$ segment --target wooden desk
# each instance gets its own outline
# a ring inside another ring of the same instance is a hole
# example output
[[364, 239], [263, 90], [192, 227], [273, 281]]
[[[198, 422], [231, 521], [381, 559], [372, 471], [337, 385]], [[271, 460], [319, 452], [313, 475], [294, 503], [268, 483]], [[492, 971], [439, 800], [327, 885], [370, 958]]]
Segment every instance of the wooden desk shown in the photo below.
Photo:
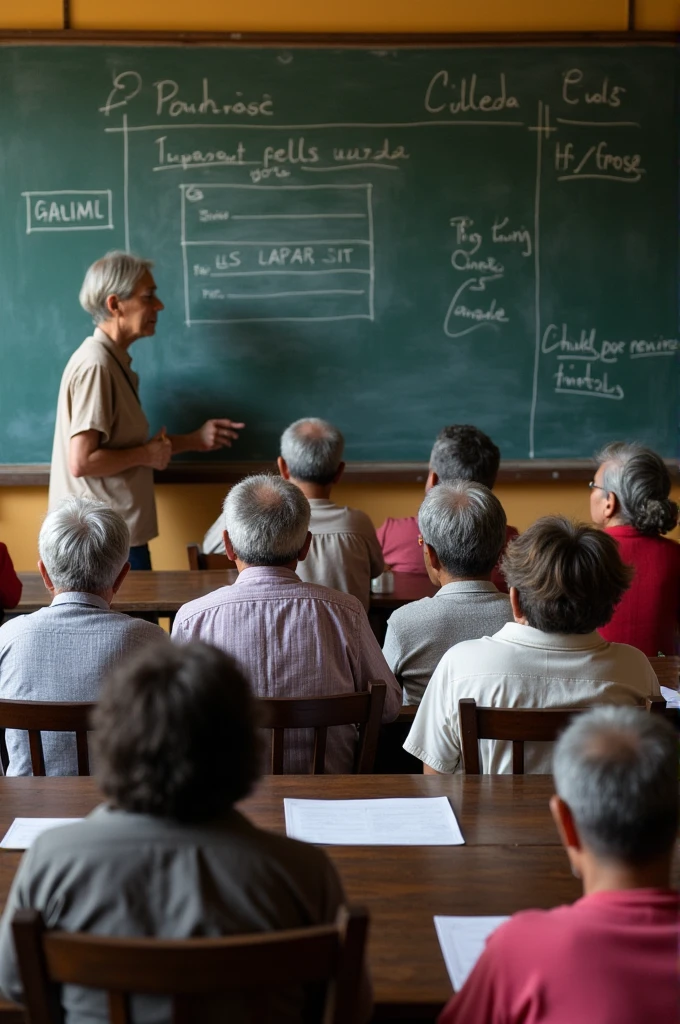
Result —
[[[549, 815], [548, 800], [553, 790], [549, 776], [426, 777], [422, 776], [351, 776], [321, 777], [266, 777], [240, 808], [258, 825], [279, 832], [284, 832], [283, 796], [333, 799], [399, 796], [449, 796], [467, 844], [462, 847], [328, 847], [328, 851], [339, 871], [350, 901], [367, 905], [371, 915], [369, 958], [375, 991], [376, 1018], [404, 1017], [432, 1019], [452, 993], [433, 924], [434, 914], [507, 914], [529, 907], [549, 907], [578, 898], [581, 886], [573, 877]], [[89, 778], [0, 779], [0, 835], [4, 834], [15, 816], [84, 816], [100, 801], [94, 780]], [[21, 855], [0, 849], [0, 902], [3, 906]]]
[[[236, 569], [223, 570], [133, 571], [128, 574], [113, 602], [113, 609], [130, 614], [154, 614], [172, 619], [183, 604], [233, 583], [237, 576]], [[437, 591], [427, 577], [409, 573], [395, 573], [395, 588], [392, 594], [371, 595], [371, 609], [369, 615], [375, 633], [382, 643], [388, 617], [395, 608], [426, 596], [431, 596]], [[19, 573], [23, 586], [22, 598], [16, 609], [6, 613], [7, 617], [30, 612], [49, 605], [51, 597], [38, 573]]]

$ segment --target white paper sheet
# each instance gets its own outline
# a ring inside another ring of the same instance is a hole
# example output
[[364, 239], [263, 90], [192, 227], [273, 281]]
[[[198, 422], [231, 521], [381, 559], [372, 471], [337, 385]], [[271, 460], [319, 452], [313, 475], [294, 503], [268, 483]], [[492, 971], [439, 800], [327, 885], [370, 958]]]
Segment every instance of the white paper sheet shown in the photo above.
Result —
[[484, 950], [487, 939], [496, 928], [509, 918], [504, 916], [435, 916], [434, 921], [443, 956], [454, 991], [459, 991]]
[[20, 850], [28, 849], [40, 834], [48, 829], [82, 820], [81, 818], [36, 818], [16, 817], [0, 843], [1, 848]]
[[680, 692], [671, 688], [663, 686], [660, 686], [661, 693], [669, 706], [676, 707], [680, 707]]
[[341, 800], [319, 800], [284, 798], [284, 807], [287, 835], [310, 843], [334, 845], [459, 845], [465, 843], [457, 821], [447, 797], [429, 798], [400, 798]]

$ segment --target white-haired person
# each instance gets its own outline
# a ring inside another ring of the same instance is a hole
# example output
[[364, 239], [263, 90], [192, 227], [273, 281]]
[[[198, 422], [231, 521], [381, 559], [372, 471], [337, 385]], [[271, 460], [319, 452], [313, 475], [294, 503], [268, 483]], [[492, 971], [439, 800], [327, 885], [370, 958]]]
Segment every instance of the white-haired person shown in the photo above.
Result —
[[230, 445], [244, 424], [225, 419], [210, 419], [192, 433], [167, 435], [163, 426], [153, 437], [139, 399], [137, 374], [132, 370], [129, 348], [137, 339], [154, 336], [159, 312], [163, 309], [151, 271], [152, 262], [124, 252], [112, 251], [88, 268], [80, 293], [80, 302], [95, 324], [94, 331], [71, 356], [63, 373], [59, 391], [50, 476], [49, 509], [55, 508], [59, 501], [68, 496], [91, 497], [105, 502], [121, 514], [130, 530], [130, 561], [133, 569], [151, 568], [148, 542], [158, 534], [153, 485], [153, 470], [164, 470], [173, 454], [188, 451], [211, 451]]
[[[227, 554], [235, 561], [240, 574], [235, 583], [182, 606], [176, 617], [171, 636], [180, 643], [201, 639], [232, 655], [249, 678], [257, 697], [304, 697], [327, 696], [365, 690], [369, 681], [384, 681], [388, 684], [382, 721], [390, 722], [398, 715], [403, 693], [382, 654], [363, 607], [357, 598], [320, 585], [303, 581], [295, 574], [298, 562], [304, 560], [311, 542], [309, 503], [299, 488], [278, 476], [253, 475], [231, 489], [224, 502], [224, 541]], [[330, 774], [352, 772], [357, 734], [354, 725], [331, 728], [327, 740], [326, 771]], [[285, 750], [284, 771], [294, 773], [309, 773], [312, 764], [313, 730], [295, 730]]]
[[[0, 699], [47, 701], [97, 701], [104, 676], [119, 660], [151, 643], [168, 642], [159, 626], [111, 610], [111, 602], [128, 572], [129, 531], [122, 517], [107, 505], [87, 498], [68, 498], [46, 516], [39, 534], [39, 568], [46, 587], [54, 597], [50, 605], [33, 613], [12, 619], [0, 627]], [[77, 775], [76, 744], [72, 733], [42, 733], [46, 775]], [[32, 774], [27, 733], [8, 729], [5, 734], [9, 760], [8, 776]]]
[[638, 443], [614, 442], [603, 449], [596, 455], [598, 466], [590, 488], [591, 518], [596, 525], [604, 529], [616, 542], [623, 561], [636, 569], [631, 586], [614, 610], [612, 617], [599, 631], [607, 640], [629, 644], [638, 648], [649, 657], [674, 655], [680, 629], [680, 545], [663, 535], [671, 531], [678, 523], [678, 506], [670, 497], [671, 481], [669, 471], [659, 455]]
[[[282, 477], [293, 482], [307, 498], [311, 509], [309, 528], [312, 538], [307, 556], [298, 565], [296, 572], [302, 580], [337, 589], [357, 597], [368, 611], [371, 580], [383, 573], [384, 561], [374, 526], [367, 514], [360, 510], [336, 505], [331, 499], [332, 488], [341, 479], [345, 466], [343, 459], [344, 439], [339, 429], [326, 421], [316, 418], [305, 418], [292, 423], [281, 435], [278, 468]], [[221, 516], [210, 528], [202, 542], [205, 553], [224, 553], [224, 525]]]
[[551, 811], [574, 874], [582, 880], [584, 895], [572, 905], [518, 913], [494, 932], [468, 980], [439, 1017], [439, 1024], [635, 1024], [677, 1021], [680, 1002], [678, 947], [680, 932], [680, 894], [671, 884], [671, 867], [678, 826], [678, 741], [673, 729], [661, 718], [631, 708], [598, 708], [576, 719], [556, 743], [553, 766], [556, 793], [550, 801]]

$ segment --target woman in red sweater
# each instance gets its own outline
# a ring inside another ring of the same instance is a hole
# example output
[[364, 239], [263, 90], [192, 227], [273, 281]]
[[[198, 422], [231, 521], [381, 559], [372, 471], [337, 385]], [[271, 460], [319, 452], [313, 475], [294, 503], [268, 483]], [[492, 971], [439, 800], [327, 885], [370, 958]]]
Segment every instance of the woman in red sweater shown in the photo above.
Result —
[[11, 558], [5, 545], [0, 542], [0, 621], [1, 623], [3, 609], [9, 609], [15, 607], [19, 602], [22, 591], [22, 584], [15, 572]]
[[622, 559], [636, 569], [632, 584], [616, 608], [609, 624], [598, 631], [608, 641], [626, 643], [639, 648], [649, 657], [675, 654], [680, 627], [680, 545], [662, 535], [673, 529], [678, 523], [678, 505], [669, 498], [671, 482], [667, 467], [657, 454], [640, 444], [617, 442], [607, 446], [597, 455], [598, 467], [591, 487], [591, 516], [595, 524], [607, 530], [617, 541]]

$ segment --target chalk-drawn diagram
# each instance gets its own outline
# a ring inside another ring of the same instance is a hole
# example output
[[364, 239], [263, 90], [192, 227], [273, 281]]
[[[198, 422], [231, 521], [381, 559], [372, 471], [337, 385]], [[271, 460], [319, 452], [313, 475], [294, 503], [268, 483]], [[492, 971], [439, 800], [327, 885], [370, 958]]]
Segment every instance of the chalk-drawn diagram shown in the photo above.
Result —
[[374, 248], [371, 185], [243, 185], [239, 184], [181, 184], [181, 242], [183, 257], [186, 324], [374, 319]]

